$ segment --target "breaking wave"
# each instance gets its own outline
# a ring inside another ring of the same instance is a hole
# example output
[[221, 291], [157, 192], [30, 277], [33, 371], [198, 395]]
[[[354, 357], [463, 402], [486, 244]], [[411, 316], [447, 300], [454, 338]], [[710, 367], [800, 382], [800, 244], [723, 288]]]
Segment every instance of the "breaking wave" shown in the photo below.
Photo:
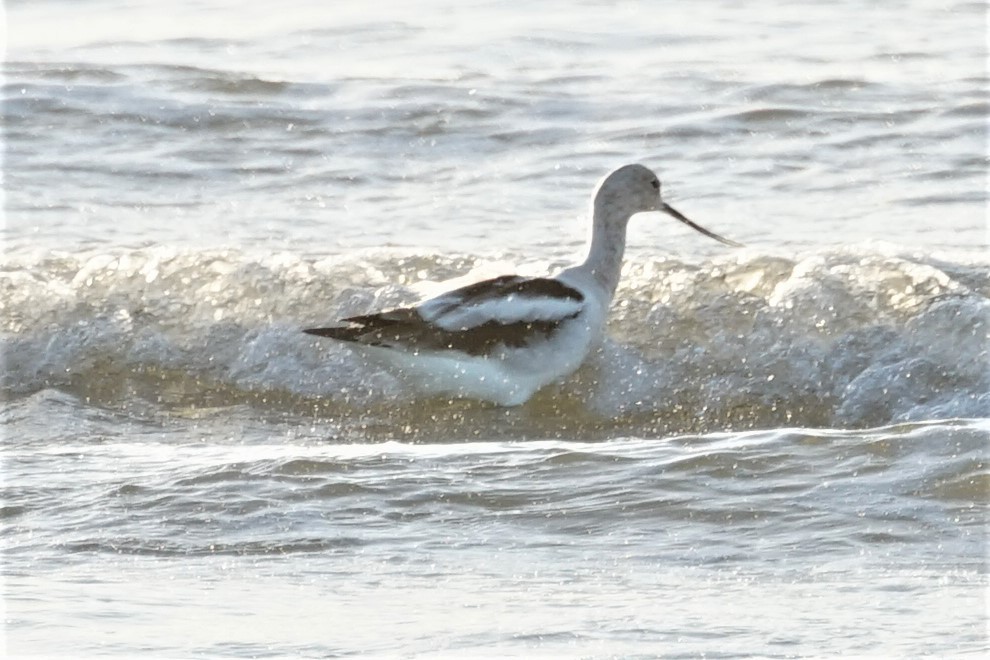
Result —
[[785, 426], [864, 427], [931, 419], [990, 416], [990, 371], [987, 367], [990, 321], [990, 275], [986, 264], [911, 254], [873, 246], [784, 257], [745, 251], [731, 257], [699, 264], [673, 259], [630, 259], [612, 311], [608, 341], [573, 378], [544, 390], [519, 411], [510, 412], [477, 402], [419, 398], [388, 373], [363, 361], [343, 345], [301, 334], [299, 328], [410, 301], [443, 287], [443, 279], [487, 277], [511, 271], [511, 261], [384, 252], [317, 258], [285, 253], [258, 255], [229, 250], [161, 248], [6, 256], [0, 276], [0, 305], [3, 311], [3, 396], [17, 399], [49, 388], [64, 391], [98, 405], [182, 412], [237, 405], [357, 422], [370, 434], [413, 435], [432, 424], [498, 436], [503, 429], [515, 437], [689, 432]]

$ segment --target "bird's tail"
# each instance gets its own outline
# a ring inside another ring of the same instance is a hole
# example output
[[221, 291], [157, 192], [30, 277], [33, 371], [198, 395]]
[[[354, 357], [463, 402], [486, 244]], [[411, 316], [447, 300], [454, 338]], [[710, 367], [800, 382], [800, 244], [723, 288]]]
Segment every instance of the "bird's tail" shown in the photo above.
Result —
[[343, 341], [356, 342], [360, 341], [361, 335], [365, 333], [367, 329], [360, 327], [341, 327], [314, 328], [303, 329], [304, 333], [316, 336], [332, 338]]

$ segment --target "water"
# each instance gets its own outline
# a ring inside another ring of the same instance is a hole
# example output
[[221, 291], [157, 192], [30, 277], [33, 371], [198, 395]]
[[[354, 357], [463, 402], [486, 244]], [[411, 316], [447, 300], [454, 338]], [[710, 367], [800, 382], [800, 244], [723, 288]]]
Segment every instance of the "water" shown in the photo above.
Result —
[[[798, 10], [771, 4], [529, 3], [525, 12], [496, 3], [392, 5], [331, 10], [321, 3], [182, 1], [168, 7], [120, 0], [68, 2], [9, 2], [4, 88], [4, 247], [0, 269], [2, 347], [4, 633], [8, 655], [221, 657], [370, 655], [619, 656], [973, 655], [987, 652], [987, 552], [990, 266], [987, 254], [985, 9], [981, 3], [806, 3]], [[573, 377], [512, 410], [469, 401], [422, 399], [342, 347], [299, 334], [299, 328], [414, 300], [449, 281], [560, 267], [582, 248], [590, 189], [607, 170], [637, 160], [657, 169], [671, 204], [705, 226], [749, 246], [732, 251], [658, 215], [633, 218], [628, 259], [603, 348]]]

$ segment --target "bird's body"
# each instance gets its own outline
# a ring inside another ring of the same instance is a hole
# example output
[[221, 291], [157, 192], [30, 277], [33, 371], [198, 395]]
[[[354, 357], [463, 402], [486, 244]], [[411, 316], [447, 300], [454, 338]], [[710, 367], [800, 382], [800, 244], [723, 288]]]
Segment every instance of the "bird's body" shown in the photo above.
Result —
[[453, 290], [413, 307], [345, 319], [351, 326], [306, 330], [310, 333], [355, 343], [368, 356], [386, 364], [420, 390], [431, 393], [449, 393], [511, 406], [524, 403], [540, 388], [575, 371], [602, 335], [607, 304], [605, 292], [597, 289], [593, 279], [571, 269], [551, 278], [500, 277]]
[[625, 243], [626, 226], [633, 213], [662, 210], [720, 241], [735, 244], [695, 225], [661, 201], [659, 179], [642, 165], [627, 165], [611, 173], [599, 184], [593, 199], [592, 228], [587, 257], [582, 263], [547, 278], [503, 276], [452, 290], [414, 306], [343, 319], [347, 326], [308, 329], [304, 332], [352, 343], [370, 357], [387, 364], [422, 391], [481, 399], [508, 406], [524, 404], [537, 390], [574, 372], [603, 337], [607, 312], [618, 283]]

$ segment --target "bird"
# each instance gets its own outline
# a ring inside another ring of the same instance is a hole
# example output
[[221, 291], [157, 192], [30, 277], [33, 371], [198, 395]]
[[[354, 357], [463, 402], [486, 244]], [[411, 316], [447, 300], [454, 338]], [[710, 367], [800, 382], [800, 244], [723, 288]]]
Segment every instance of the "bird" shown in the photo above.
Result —
[[603, 338], [608, 311], [619, 282], [629, 219], [637, 213], [661, 212], [730, 247], [743, 246], [698, 225], [663, 201], [659, 177], [642, 164], [628, 164], [612, 171], [599, 182], [592, 197], [590, 235], [584, 260], [549, 277], [506, 275], [456, 288], [411, 306], [340, 319], [345, 325], [303, 329], [308, 334], [342, 341], [380, 363], [424, 393], [476, 399], [508, 407], [523, 405], [539, 390], [574, 373]]

